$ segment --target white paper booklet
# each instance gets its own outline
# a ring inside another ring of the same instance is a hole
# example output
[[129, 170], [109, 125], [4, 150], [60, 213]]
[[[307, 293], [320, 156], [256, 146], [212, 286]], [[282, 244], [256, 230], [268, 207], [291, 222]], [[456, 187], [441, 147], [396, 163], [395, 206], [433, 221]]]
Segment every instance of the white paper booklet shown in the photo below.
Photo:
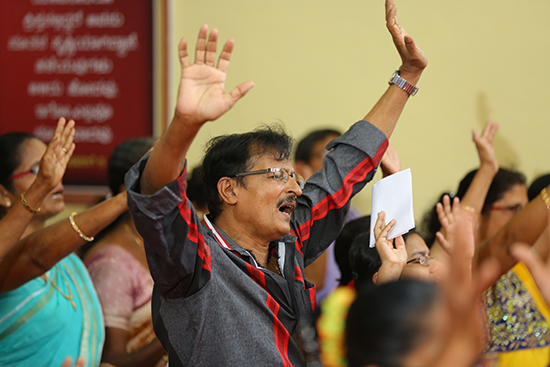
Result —
[[373, 185], [372, 192], [372, 199], [370, 247], [375, 247], [374, 226], [380, 211], [384, 211], [386, 215], [384, 219], [388, 224], [392, 219], [396, 219], [396, 224], [390, 231], [388, 235], [388, 239], [392, 239], [404, 234], [415, 227], [414, 213], [413, 208], [412, 181], [411, 170], [407, 169], [382, 179]]

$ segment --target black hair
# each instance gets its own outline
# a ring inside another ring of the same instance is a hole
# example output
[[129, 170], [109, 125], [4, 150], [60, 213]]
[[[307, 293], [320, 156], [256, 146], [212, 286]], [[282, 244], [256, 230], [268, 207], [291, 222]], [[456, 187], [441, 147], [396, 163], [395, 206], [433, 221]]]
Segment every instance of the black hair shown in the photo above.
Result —
[[124, 184], [124, 178], [126, 174], [135, 163], [139, 161], [142, 156], [152, 147], [155, 142], [155, 139], [151, 137], [144, 137], [127, 140], [123, 142], [113, 149], [109, 157], [107, 171], [109, 187], [113, 195], [119, 194], [121, 185]]
[[529, 201], [530, 201], [537, 197], [543, 189], [549, 185], [550, 185], [550, 174], [546, 174], [546, 175], [539, 176], [538, 178], [533, 181], [529, 187], [528, 191], [528, 195]]
[[14, 171], [21, 163], [22, 155], [20, 149], [21, 144], [28, 139], [37, 139], [34, 135], [21, 132], [11, 132], [0, 136], [0, 182], [6, 189], [11, 191], [13, 187], [13, 183], [10, 181], [5, 181], [12, 175]]
[[188, 175], [186, 193], [188, 199], [192, 201], [197, 207], [201, 209], [207, 207], [203, 182], [203, 169], [201, 165], [195, 167], [190, 175]]
[[[484, 206], [493, 204], [500, 199], [512, 188], [517, 185], [526, 185], [526, 177], [521, 173], [512, 169], [500, 168], [494, 177], [484, 201]], [[438, 217], [435, 204], [432, 209], [424, 215], [422, 223], [422, 235], [425, 239], [428, 247], [431, 247], [435, 240], [435, 233], [440, 230], [441, 226]], [[456, 195], [445, 193], [440, 196], [438, 202], [443, 203], [443, 196], [448, 195], [452, 198], [455, 196], [462, 199], [470, 186], [477, 171], [477, 168], [467, 174], [460, 182]], [[486, 210], [482, 209], [482, 215]]]
[[294, 157], [295, 161], [300, 161], [308, 163], [310, 162], [312, 151], [316, 143], [325, 139], [329, 136], [334, 135], [339, 136], [342, 134], [338, 131], [333, 129], [324, 129], [320, 130], [316, 130], [310, 133], [300, 141], [297, 145]]
[[[290, 159], [293, 140], [280, 125], [269, 126], [263, 125], [253, 131], [247, 133], [218, 136], [209, 141], [203, 161], [203, 177], [206, 199], [211, 220], [215, 220], [221, 212], [221, 202], [217, 188], [218, 182], [222, 177], [232, 177], [237, 174], [245, 172], [253, 166], [253, 157], [267, 154], [271, 154], [275, 160], [281, 161]], [[236, 178], [238, 183], [244, 186], [244, 177]]]
[[370, 232], [370, 220], [371, 216], [367, 215], [356, 219], [346, 223], [335, 242], [334, 250], [335, 260], [340, 270], [341, 274], [339, 285], [344, 286], [353, 280], [353, 272], [350, 260], [350, 249], [355, 238], [361, 234]]
[[375, 273], [380, 269], [382, 262], [376, 248], [369, 246], [370, 240], [370, 232], [362, 234], [355, 238], [350, 248], [349, 259], [355, 280], [355, 284], [356, 288], [366, 284], [374, 285], [372, 278]]
[[[22, 157], [21, 146], [23, 142], [29, 139], [38, 139], [35, 135], [22, 132], [13, 132], [0, 135], [0, 184], [8, 191], [13, 191], [13, 181], [7, 181], [7, 180], [21, 163]], [[0, 205], [0, 218], [3, 218], [7, 213], [7, 209]]]
[[360, 367], [368, 365], [376, 365], [382, 367], [400, 367], [408, 354], [425, 342], [429, 325], [427, 318], [432, 310], [439, 294], [435, 284], [409, 279], [382, 284], [376, 287], [369, 286], [360, 288], [356, 299], [349, 310], [346, 323], [346, 342], [348, 362], [349, 367]]
[[[124, 178], [126, 174], [134, 164], [138, 162], [145, 154], [149, 150], [154, 146], [155, 139], [151, 137], [144, 137], [127, 140], [123, 142], [114, 148], [109, 157], [107, 170], [108, 176], [108, 184], [111, 191], [112, 195], [117, 195], [120, 191], [120, 187], [124, 182]], [[109, 233], [118, 226], [122, 219], [130, 213], [126, 211], [102, 230], [94, 237], [94, 241], [85, 243], [78, 251], [78, 255], [82, 258], [97, 244]], [[100, 202], [104, 201], [105, 199], [100, 200]]]

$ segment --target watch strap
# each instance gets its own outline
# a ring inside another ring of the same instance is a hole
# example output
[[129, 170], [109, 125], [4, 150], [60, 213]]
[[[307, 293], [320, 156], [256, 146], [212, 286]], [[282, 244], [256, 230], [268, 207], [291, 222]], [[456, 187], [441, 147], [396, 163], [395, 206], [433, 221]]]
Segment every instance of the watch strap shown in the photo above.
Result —
[[418, 88], [400, 76], [400, 70], [396, 70], [394, 74], [392, 76], [389, 82], [389, 85], [394, 84], [398, 87], [403, 90], [411, 96], [413, 96], [418, 92]]

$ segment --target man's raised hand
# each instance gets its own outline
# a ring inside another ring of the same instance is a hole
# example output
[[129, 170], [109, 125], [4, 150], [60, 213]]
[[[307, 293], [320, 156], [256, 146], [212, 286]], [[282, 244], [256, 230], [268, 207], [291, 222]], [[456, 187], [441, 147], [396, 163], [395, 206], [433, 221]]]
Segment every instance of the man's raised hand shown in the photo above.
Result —
[[175, 113], [175, 117], [193, 123], [201, 125], [205, 122], [215, 120], [226, 112], [255, 85], [252, 81], [245, 82], [237, 86], [229, 93], [225, 93], [225, 86], [226, 74], [234, 44], [232, 38], [226, 42], [220, 55], [217, 66], [215, 64], [218, 34], [217, 29], [213, 29], [208, 36], [208, 27], [205, 23], [200, 29], [195, 53], [195, 64], [190, 64], [187, 48], [187, 42], [185, 38], [180, 41], [178, 49], [182, 71]]
[[412, 74], [419, 77], [420, 74], [427, 65], [428, 61], [423, 51], [417, 47], [412, 37], [408, 34], [404, 28], [399, 25], [396, 14], [398, 9], [392, 0], [385, 0], [386, 21], [386, 25], [391, 35], [398, 52], [402, 60], [402, 64], [400, 68], [402, 77], [403, 76], [410, 82], [414, 81], [407, 79], [410, 76], [402, 74]]

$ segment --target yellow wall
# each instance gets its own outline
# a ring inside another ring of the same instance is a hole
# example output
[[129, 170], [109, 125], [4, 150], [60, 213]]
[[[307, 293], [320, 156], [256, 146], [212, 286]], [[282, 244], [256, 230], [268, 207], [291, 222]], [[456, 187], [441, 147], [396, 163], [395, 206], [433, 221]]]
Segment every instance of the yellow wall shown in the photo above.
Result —
[[[391, 140], [401, 156], [403, 168], [412, 168], [416, 217], [417, 221], [443, 190], [454, 190], [465, 173], [479, 165], [470, 132], [472, 128], [480, 130], [489, 117], [498, 122], [501, 126], [496, 141], [497, 156], [503, 166], [514, 166], [525, 172], [529, 180], [550, 169], [547, 160], [549, 156], [550, 126], [548, 121], [550, 72], [548, 61], [550, 57], [550, 2], [541, 0], [512, 1], [470, 0], [437, 2], [432, 0], [397, 0], [399, 20], [428, 56], [430, 63], [419, 84], [419, 94], [410, 100]], [[178, 38], [186, 36], [193, 50], [199, 27], [204, 23], [219, 29], [221, 42], [234, 37], [236, 44], [228, 75], [228, 90], [243, 81], [252, 80], [257, 84], [226, 116], [203, 127], [188, 156], [190, 168], [200, 161], [204, 144], [209, 138], [224, 133], [248, 131], [260, 123], [283, 122], [296, 139], [313, 129], [331, 126], [343, 130], [366, 114], [387, 87], [387, 79], [401, 63], [385, 27], [383, 1], [364, 0], [328, 1], [311, 0], [273, 1], [247, 0], [218, 1], [208, 0], [172, 0], [170, 4], [169, 77], [169, 111], [173, 110], [175, 95], [180, 73], [177, 51]], [[370, 184], [353, 203], [365, 212], [370, 212]]]

